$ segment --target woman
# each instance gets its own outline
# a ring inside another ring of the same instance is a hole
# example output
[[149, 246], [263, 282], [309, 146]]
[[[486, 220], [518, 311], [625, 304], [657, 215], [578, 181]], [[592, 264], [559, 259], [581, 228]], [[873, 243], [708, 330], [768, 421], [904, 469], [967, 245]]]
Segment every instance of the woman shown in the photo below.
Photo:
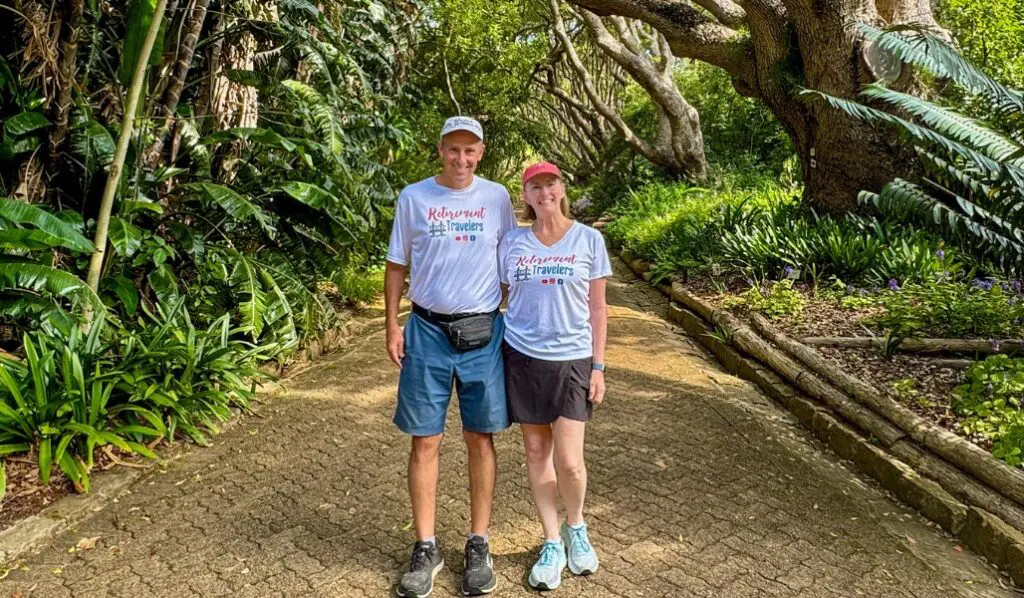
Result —
[[[546, 539], [529, 577], [530, 586], [539, 590], [553, 590], [561, 584], [561, 572], [567, 565], [573, 574], [590, 574], [598, 569], [598, 557], [589, 540], [583, 514], [587, 475], [583, 456], [585, 423], [591, 418], [593, 404], [604, 400], [604, 358], [607, 322], [605, 288], [611, 269], [603, 238], [596, 230], [569, 219], [569, 205], [560, 171], [554, 164], [540, 162], [526, 169], [523, 174], [523, 193], [526, 204], [525, 216], [533, 225], [508, 232], [499, 250], [499, 272], [509, 289], [504, 348], [506, 389], [511, 420], [520, 424], [525, 444], [529, 482]], [[566, 507], [566, 520], [559, 530], [558, 494]]]

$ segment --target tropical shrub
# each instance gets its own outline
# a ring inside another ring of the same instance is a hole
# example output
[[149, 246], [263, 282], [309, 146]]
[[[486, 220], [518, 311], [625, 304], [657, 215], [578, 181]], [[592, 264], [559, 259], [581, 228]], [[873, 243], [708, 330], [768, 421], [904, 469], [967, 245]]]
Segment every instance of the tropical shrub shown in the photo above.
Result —
[[102, 340], [103, 320], [98, 320], [87, 336], [74, 326], [68, 335], [38, 333], [28, 334], [23, 338], [24, 362], [0, 357], [0, 455], [35, 450], [41, 482], [48, 484], [53, 465], [57, 465], [78, 487], [88, 491], [88, 471], [92, 467], [94, 447], [112, 444], [127, 452], [132, 452], [155, 457], [143, 441], [164, 435], [166, 429], [159, 415], [144, 404], [119, 403], [111, 400], [119, 381], [119, 370], [115, 360]]
[[987, 106], [987, 121], [999, 121], [1002, 132], [984, 121], [964, 116], [955, 109], [875, 84], [866, 86], [860, 95], [865, 99], [907, 115], [903, 117], [855, 102], [811, 92], [835, 107], [865, 121], [894, 126], [918, 154], [925, 172], [920, 181], [897, 179], [888, 184], [878, 193], [862, 191], [860, 201], [873, 205], [887, 217], [897, 221], [915, 220], [942, 233], [944, 237], [1008, 272], [1024, 269], [1024, 209], [1024, 93], [1007, 87], [987, 75], [967, 61], [945, 42], [926, 32], [904, 29], [887, 32], [867, 26], [861, 26], [867, 37], [902, 60], [957, 85], [970, 98]]

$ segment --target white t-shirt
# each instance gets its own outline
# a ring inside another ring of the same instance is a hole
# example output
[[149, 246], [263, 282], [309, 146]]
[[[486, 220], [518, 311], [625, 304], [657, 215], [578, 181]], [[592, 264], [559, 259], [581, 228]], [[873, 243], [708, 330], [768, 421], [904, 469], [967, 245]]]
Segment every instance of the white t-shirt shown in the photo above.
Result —
[[388, 261], [410, 267], [410, 299], [424, 308], [444, 314], [489, 312], [497, 308], [501, 300], [501, 294], [497, 269], [497, 250], [499, 242], [506, 232], [516, 227], [516, 220], [509, 194], [504, 186], [476, 176], [466, 189], [457, 190], [442, 186], [431, 177], [405, 187], [399, 195], [387, 256]]
[[593, 351], [589, 304], [590, 281], [612, 275], [610, 262], [603, 238], [598, 231], [575, 221], [562, 238], [550, 248], [540, 242], [529, 227], [511, 231], [503, 240], [499, 253], [501, 280], [510, 286], [508, 309], [505, 319], [505, 339], [514, 349], [533, 358], [552, 361], [563, 361], [592, 357]]

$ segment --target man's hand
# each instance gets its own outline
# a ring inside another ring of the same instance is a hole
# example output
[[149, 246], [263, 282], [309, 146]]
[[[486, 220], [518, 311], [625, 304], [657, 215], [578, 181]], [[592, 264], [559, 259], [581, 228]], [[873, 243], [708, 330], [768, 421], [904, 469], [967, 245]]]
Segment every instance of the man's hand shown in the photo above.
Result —
[[386, 346], [388, 354], [391, 360], [400, 368], [402, 367], [402, 360], [405, 354], [404, 349], [404, 337], [403, 332], [397, 321], [388, 323], [386, 331]]
[[596, 370], [592, 370], [591, 375], [588, 400], [596, 404], [602, 403], [605, 393], [605, 385], [604, 372]]

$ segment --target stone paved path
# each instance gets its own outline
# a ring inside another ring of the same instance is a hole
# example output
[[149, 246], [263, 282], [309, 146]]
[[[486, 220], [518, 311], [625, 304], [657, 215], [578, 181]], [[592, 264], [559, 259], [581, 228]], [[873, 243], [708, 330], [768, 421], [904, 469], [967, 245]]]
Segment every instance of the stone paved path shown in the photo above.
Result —
[[[609, 394], [589, 430], [590, 520], [594, 542], [603, 558], [601, 571], [587, 579], [568, 579], [556, 595], [606, 597], [907, 597], [1014, 596], [988, 565], [820, 450], [790, 417], [748, 385], [728, 375], [658, 318], [665, 300], [618, 265], [610, 290]], [[397, 375], [383, 354], [383, 332], [378, 330], [288, 382], [288, 391], [218, 439], [212, 448], [198, 450], [137, 484], [131, 492], [55, 542], [0, 582], [0, 596], [249, 597], [381, 597], [389, 595], [412, 540], [404, 482], [407, 441], [390, 424]], [[524, 574], [539, 546], [540, 531], [528, 493], [517, 429], [499, 436], [500, 469], [492, 543], [502, 596], [525, 596]], [[444, 441], [438, 534], [449, 565], [438, 578], [437, 596], [457, 596], [463, 536], [468, 526], [464, 448], [457, 432]], [[98, 537], [94, 550], [68, 552], [80, 539]]]

